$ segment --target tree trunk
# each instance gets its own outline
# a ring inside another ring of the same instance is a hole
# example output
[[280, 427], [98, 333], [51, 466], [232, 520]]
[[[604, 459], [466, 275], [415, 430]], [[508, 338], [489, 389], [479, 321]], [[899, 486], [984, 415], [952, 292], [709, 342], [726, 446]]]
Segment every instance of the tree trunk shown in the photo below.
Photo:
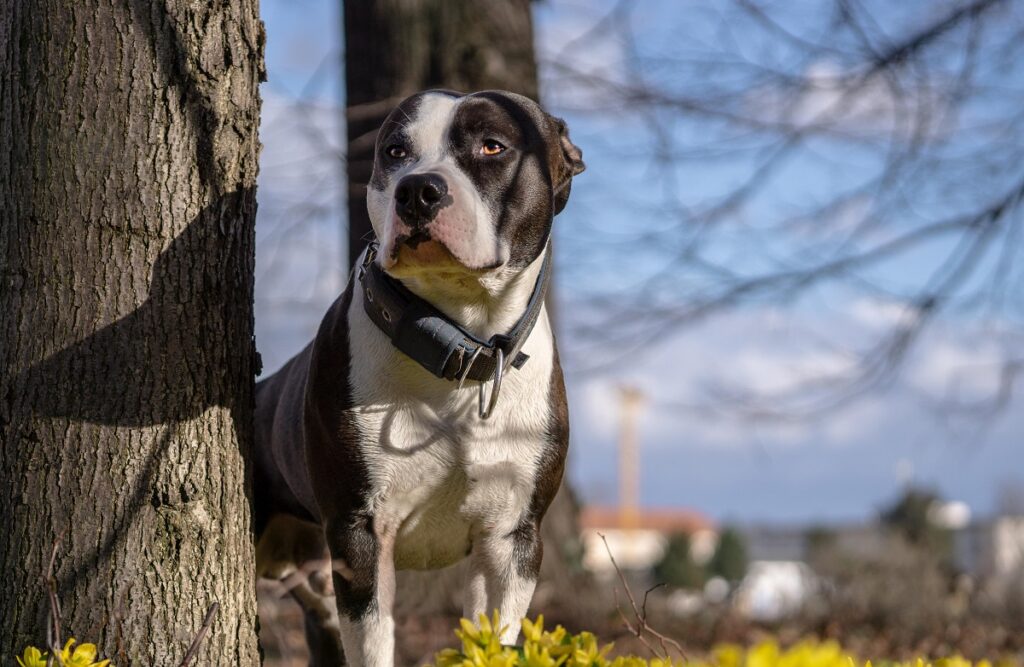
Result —
[[188, 1], [69, 2], [4, 2], [0, 19], [0, 482], [0, 664], [9, 665], [26, 644], [44, 645], [48, 605], [42, 577], [58, 536], [55, 576], [62, 613], [61, 635], [94, 642], [117, 665], [178, 665], [213, 601], [221, 607], [192, 665], [258, 665], [248, 467], [255, 357], [252, 314], [255, 195], [263, 37], [256, 0], [215, 3]]
[[372, 170], [374, 144], [379, 127], [393, 107], [408, 95], [429, 88], [444, 88], [465, 92], [488, 89], [505, 89], [538, 99], [538, 88], [530, 0], [355, 0], [344, 2], [345, 56], [348, 152], [348, 255], [352, 266], [372, 233], [365, 202], [366, 187]]

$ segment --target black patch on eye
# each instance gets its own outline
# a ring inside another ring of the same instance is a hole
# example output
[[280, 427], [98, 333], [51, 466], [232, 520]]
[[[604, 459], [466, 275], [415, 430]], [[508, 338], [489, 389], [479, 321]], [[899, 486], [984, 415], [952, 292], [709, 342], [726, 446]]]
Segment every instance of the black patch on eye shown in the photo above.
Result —
[[[529, 264], [541, 254], [550, 234], [553, 213], [548, 141], [550, 131], [548, 118], [534, 102], [522, 97], [499, 92], [489, 91], [468, 96], [459, 106], [449, 132], [449, 149], [460, 167], [474, 184], [483, 199], [496, 214], [496, 233], [511, 251], [509, 266], [520, 268]], [[506, 150], [495, 156], [479, 155], [479, 146], [487, 139], [501, 140]]]

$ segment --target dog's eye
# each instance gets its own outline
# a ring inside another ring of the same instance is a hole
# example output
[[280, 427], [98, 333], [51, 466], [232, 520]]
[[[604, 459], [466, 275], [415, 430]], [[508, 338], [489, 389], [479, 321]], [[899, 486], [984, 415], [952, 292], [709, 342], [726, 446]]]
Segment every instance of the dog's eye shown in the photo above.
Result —
[[506, 150], [506, 147], [498, 141], [491, 139], [485, 139], [481, 147], [480, 152], [482, 155], [489, 156], [497, 155]]
[[389, 146], [385, 149], [385, 153], [390, 157], [394, 159], [401, 159], [407, 157], [407, 152], [404, 146], [396, 144]]

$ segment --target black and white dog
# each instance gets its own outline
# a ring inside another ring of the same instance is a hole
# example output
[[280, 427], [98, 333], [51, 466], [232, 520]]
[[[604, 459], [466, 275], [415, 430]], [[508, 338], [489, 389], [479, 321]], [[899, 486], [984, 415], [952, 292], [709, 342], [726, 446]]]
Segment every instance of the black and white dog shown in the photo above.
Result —
[[367, 201], [376, 237], [340, 298], [330, 307], [313, 342], [256, 389], [256, 487], [259, 575], [285, 580], [304, 609], [313, 665], [392, 665], [396, 569], [438, 569], [469, 558], [464, 614], [472, 619], [497, 609], [508, 628], [502, 641], [514, 642], [533, 593], [541, 561], [540, 522], [562, 479], [568, 436], [568, 417], [562, 375], [543, 299], [550, 273], [552, 218], [566, 205], [572, 178], [584, 169], [579, 149], [570, 142], [565, 125], [525, 97], [505, 92], [455, 93], [431, 90], [406, 99], [390, 115], [379, 132]]

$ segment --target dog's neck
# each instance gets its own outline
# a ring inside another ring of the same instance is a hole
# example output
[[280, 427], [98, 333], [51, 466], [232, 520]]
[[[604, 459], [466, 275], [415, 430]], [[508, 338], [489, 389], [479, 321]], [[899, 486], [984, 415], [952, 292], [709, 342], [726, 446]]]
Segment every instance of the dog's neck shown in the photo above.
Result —
[[399, 281], [414, 294], [430, 303], [450, 319], [481, 340], [489, 340], [491, 336], [508, 332], [525, 313], [549, 248], [545, 248], [531, 264], [521, 269], [501, 268], [481, 274], [439, 271], [426, 271], [400, 277]]

